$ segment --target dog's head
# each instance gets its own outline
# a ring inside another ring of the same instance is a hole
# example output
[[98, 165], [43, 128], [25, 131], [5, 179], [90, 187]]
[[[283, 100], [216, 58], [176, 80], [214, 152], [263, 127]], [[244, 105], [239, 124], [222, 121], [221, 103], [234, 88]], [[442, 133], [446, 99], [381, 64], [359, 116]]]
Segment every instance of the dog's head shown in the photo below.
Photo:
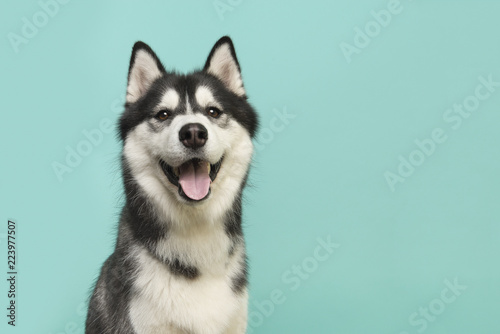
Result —
[[248, 171], [253, 149], [251, 140], [257, 129], [257, 115], [247, 100], [238, 62], [230, 37], [223, 37], [213, 47], [203, 69], [187, 75], [166, 71], [156, 55], [148, 45], [138, 41], [134, 46], [130, 63], [125, 110], [120, 120], [119, 129], [124, 145], [123, 155], [124, 167], [147, 194], [158, 201], [173, 200], [180, 204], [198, 204], [216, 198], [226, 201], [233, 199], [241, 190]]

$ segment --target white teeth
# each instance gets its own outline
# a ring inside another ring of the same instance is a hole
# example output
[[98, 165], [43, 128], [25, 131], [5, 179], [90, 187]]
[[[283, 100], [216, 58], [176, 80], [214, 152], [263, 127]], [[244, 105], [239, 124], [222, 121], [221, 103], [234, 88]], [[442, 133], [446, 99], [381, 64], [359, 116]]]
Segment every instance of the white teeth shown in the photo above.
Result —
[[208, 169], [208, 173], [210, 174], [211, 168], [211, 166], [209, 162], [207, 162]]
[[174, 174], [177, 176], [179, 176], [179, 169], [180, 168], [176, 167], [174, 169], [173, 167]]

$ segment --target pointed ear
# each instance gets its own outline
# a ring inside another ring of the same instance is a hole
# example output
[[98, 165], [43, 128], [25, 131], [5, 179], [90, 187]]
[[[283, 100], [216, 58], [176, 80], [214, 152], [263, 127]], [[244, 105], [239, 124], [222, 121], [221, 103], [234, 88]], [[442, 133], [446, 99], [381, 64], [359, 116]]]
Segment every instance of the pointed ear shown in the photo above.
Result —
[[134, 44], [129, 68], [126, 101], [128, 103], [134, 103], [147, 92], [153, 82], [165, 73], [165, 69], [152, 49], [146, 44], [139, 41]]
[[245, 91], [243, 85], [239, 64], [237, 60], [233, 44], [231, 40], [228, 36], [224, 36], [215, 44], [209, 55], [203, 70], [215, 76], [222, 81], [227, 88], [239, 96], [245, 96]]

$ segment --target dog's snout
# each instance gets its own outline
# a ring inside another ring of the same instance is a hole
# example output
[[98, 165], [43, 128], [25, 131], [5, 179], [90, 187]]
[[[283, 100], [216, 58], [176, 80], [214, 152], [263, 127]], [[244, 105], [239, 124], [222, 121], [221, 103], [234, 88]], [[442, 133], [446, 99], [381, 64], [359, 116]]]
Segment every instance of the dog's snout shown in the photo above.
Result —
[[179, 139], [185, 147], [195, 149], [204, 146], [208, 138], [208, 132], [206, 128], [202, 124], [196, 123], [190, 123], [185, 125], [180, 129], [179, 134]]

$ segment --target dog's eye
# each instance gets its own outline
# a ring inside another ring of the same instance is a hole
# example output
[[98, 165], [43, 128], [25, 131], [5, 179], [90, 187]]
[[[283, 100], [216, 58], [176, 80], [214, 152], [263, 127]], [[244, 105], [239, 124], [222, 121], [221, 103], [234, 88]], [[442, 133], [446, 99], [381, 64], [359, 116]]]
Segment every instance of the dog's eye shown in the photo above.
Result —
[[168, 110], [164, 109], [158, 112], [155, 117], [159, 120], [163, 121], [167, 119], [170, 115], [170, 112]]
[[206, 111], [208, 115], [214, 118], [218, 118], [221, 113], [221, 112], [218, 108], [214, 107], [208, 107]]

